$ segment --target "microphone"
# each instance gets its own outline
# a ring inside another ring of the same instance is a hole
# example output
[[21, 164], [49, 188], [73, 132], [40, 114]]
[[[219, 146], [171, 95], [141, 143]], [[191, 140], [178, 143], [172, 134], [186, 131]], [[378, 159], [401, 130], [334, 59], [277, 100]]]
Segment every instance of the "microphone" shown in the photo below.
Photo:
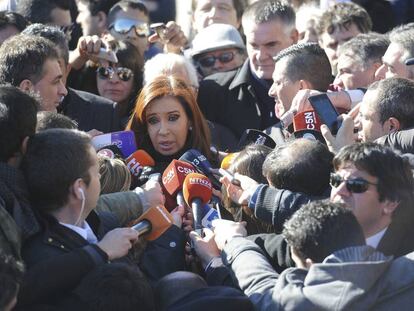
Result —
[[243, 134], [239, 142], [238, 146], [238, 150], [241, 150], [248, 145], [252, 144], [259, 145], [264, 145], [272, 149], [274, 149], [276, 145], [275, 141], [268, 135], [261, 131], [253, 129], [247, 129]]
[[188, 174], [196, 172], [195, 168], [189, 163], [183, 161], [177, 160], [173, 160], [168, 166], [163, 173], [162, 178], [162, 183], [167, 191], [171, 196], [176, 196], [176, 203], [185, 207], [185, 203], [180, 192], [181, 192], [184, 180]]
[[151, 241], [155, 240], [159, 237], [169, 228], [173, 225], [173, 219], [170, 213], [162, 206], [156, 206], [149, 209], [136, 220], [132, 224], [131, 228], [137, 231], [141, 235], [145, 235], [145, 239]]
[[155, 166], [155, 162], [154, 160], [146, 151], [142, 150], [136, 150], [136, 151], [127, 157], [125, 161], [127, 166], [130, 171], [132, 176], [138, 177], [141, 173], [143, 169], [143, 167], [147, 166], [151, 167]]
[[324, 139], [320, 131], [321, 122], [318, 116], [312, 109], [311, 111], [304, 111], [295, 115], [293, 122], [294, 134], [295, 138], [304, 138], [312, 140], [317, 140], [325, 144]]
[[116, 145], [120, 149], [123, 156], [121, 157], [125, 158], [132, 154], [137, 148], [133, 131], [121, 131], [99, 135], [93, 137], [91, 141], [94, 148], [98, 150], [104, 147], [112, 145]]
[[219, 210], [217, 210], [213, 208], [210, 207], [209, 204], [205, 204], [202, 208], [202, 213], [204, 216], [202, 219], [201, 223], [203, 228], [206, 228], [213, 229], [212, 222], [216, 219], [221, 219], [221, 215], [219, 214]]
[[[177, 204], [177, 198], [169, 194], [164, 185], [162, 182], [161, 176], [159, 182], [162, 189], [163, 194], [165, 199], [164, 207], [170, 212], [176, 208]], [[182, 204], [184, 201], [182, 197], [182, 202], [180, 201]]]
[[106, 146], [98, 150], [97, 155], [99, 156], [106, 157], [112, 159], [117, 158], [121, 158], [123, 159], [124, 157], [120, 149], [115, 145], [108, 145], [110, 146]]
[[240, 154], [238, 153], [231, 153], [224, 157], [223, 159], [220, 166], [223, 169], [228, 169], [232, 163], [235, 158]]
[[192, 209], [194, 220], [194, 228], [199, 234], [202, 228], [203, 210], [203, 206], [208, 203], [211, 198], [212, 194], [212, 185], [209, 179], [205, 176], [201, 174], [197, 173], [191, 173], [185, 178], [183, 186], [183, 194], [185, 202], [189, 205]]
[[210, 163], [206, 157], [197, 150], [195, 149], [191, 149], [187, 151], [180, 157], [180, 160], [188, 162], [192, 164], [199, 172], [208, 177], [213, 184], [214, 188], [219, 189], [221, 189], [221, 184], [217, 179], [211, 172], [212, 167]]

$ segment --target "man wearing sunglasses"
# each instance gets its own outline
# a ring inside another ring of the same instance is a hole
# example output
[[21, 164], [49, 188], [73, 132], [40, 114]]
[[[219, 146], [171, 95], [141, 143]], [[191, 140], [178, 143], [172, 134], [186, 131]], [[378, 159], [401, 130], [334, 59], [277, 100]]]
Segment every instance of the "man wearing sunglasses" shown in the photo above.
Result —
[[239, 139], [247, 128], [264, 130], [278, 122], [274, 112], [274, 101], [268, 94], [275, 65], [273, 59], [281, 50], [288, 47], [297, 42], [298, 33], [295, 27], [295, 12], [291, 6], [283, 2], [266, 0], [256, 2], [246, 8], [243, 14], [242, 21], [244, 32], [246, 36], [246, 47], [248, 58], [238, 70], [218, 73], [207, 78], [201, 82], [198, 95], [198, 102], [206, 118], [211, 121], [227, 126]]
[[[388, 255], [401, 256], [414, 250], [414, 240], [410, 237], [414, 236], [414, 211], [410, 205], [414, 200], [413, 194], [414, 182], [410, 166], [405, 160], [389, 148], [375, 143], [363, 143], [345, 146], [335, 157], [333, 161], [334, 171], [330, 177], [331, 191], [331, 201], [344, 203], [352, 209], [363, 230], [367, 244]], [[308, 202], [320, 199], [321, 197], [283, 189], [273, 188], [266, 185], [260, 185], [248, 177], [236, 174], [237, 178], [241, 181], [241, 188], [234, 185], [224, 178], [224, 183], [228, 186], [229, 197], [238, 204], [247, 204], [257, 218], [263, 221], [270, 223], [280, 230], [282, 224], [295, 211]], [[314, 177], [310, 174], [307, 182], [312, 183]]]
[[414, 182], [410, 166], [405, 160], [390, 149], [374, 143], [366, 143], [362, 144], [355, 144], [344, 147], [335, 157], [333, 163], [335, 172], [331, 176], [331, 201], [344, 203], [352, 209], [363, 229], [367, 244], [379, 250], [387, 255], [401, 256], [414, 250], [414, 243], [412, 237], [414, 233], [414, 209], [412, 209]]
[[237, 29], [230, 25], [224, 24], [213, 24], [201, 30], [194, 38], [192, 44], [191, 55], [196, 66], [203, 77], [219, 72], [234, 70], [240, 67], [243, 63], [245, 59], [245, 46], [242, 38]]
[[108, 14], [108, 30], [113, 37], [118, 40], [125, 40], [129, 41], [136, 46], [143, 55], [148, 56], [149, 43], [160, 42], [165, 45], [165, 50], [168, 52], [180, 52], [180, 49], [186, 45], [187, 40], [181, 28], [173, 21], [168, 22], [161, 31], [162, 37], [161, 39], [157, 33], [150, 35], [149, 22], [149, 12], [145, 4], [140, 1], [122, 0], [112, 7]]
[[[116, 104], [112, 101], [97, 95], [91, 93], [85, 92], [71, 88], [67, 88], [67, 93], [57, 109], [61, 113], [69, 117], [78, 123], [78, 129], [85, 131], [91, 131], [93, 134], [101, 132], [105, 133], [117, 131], [122, 129], [116, 110]], [[69, 48], [64, 34], [56, 27], [40, 24], [33, 24], [26, 28], [22, 33], [32, 36], [38, 36], [50, 40], [54, 46], [58, 56], [58, 61], [62, 74], [62, 81], [65, 86], [66, 79], [70, 69], [69, 58]]]

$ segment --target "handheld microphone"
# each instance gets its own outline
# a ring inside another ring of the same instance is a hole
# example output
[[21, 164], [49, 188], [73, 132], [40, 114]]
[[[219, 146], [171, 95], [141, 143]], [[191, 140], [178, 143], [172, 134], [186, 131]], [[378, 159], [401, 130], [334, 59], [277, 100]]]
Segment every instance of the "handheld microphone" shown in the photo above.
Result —
[[232, 163], [235, 158], [240, 154], [238, 153], [231, 153], [224, 157], [221, 163], [220, 167], [224, 169], [228, 169]]
[[142, 150], [136, 150], [136, 151], [127, 157], [125, 161], [127, 166], [130, 171], [132, 176], [138, 177], [141, 173], [144, 166], [148, 166], [151, 167], [155, 166], [155, 162], [154, 160], [146, 151]]
[[250, 144], [260, 145], [264, 145], [272, 149], [274, 149], [276, 145], [275, 141], [268, 135], [261, 131], [253, 129], [247, 129], [243, 134], [239, 142], [238, 146], [238, 150], [242, 150], [245, 147]]
[[[169, 194], [164, 185], [162, 182], [162, 178], [160, 176], [159, 182], [165, 199], [164, 206], [169, 212], [170, 212], [176, 208], [177, 206], [177, 198]], [[180, 201], [182, 204], [184, 201], [182, 197], [182, 202]], [[180, 205], [182, 205], [181, 203]]]
[[220, 211], [213, 208], [211, 208], [209, 204], [205, 204], [202, 211], [203, 215], [204, 215], [201, 222], [203, 228], [206, 228], [213, 229], [212, 222], [216, 219], [221, 219]]
[[192, 164], [198, 171], [200, 173], [208, 177], [213, 184], [214, 188], [219, 189], [221, 189], [221, 185], [219, 181], [217, 179], [211, 172], [212, 167], [210, 163], [206, 157], [197, 150], [195, 149], [191, 149], [187, 151], [180, 157], [180, 160], [188, 162]]
[[177, 160], [173, 160], [168, 166], [163, 173], [162, 178], [162, 183], [168, 193], [172, 196], [176, 196], [177, 204], [184, 206], [186, 205], [182, 197], [181, 191], [183, 186], [183, 182], [188, 174], [196, 172], [195, 168], [189, 163], [183, 161]]
[[212, 185], [209, 179], [205, 176], [201, 174], [197, 173], [191, 173], [185, 178], [183, 186], [183, 195], [186, 202], [192, 209], [194, 220], [194, 228], [199, 234], [202, 228], [203, 210], [203, 206], [208, 203], [211, 198], [212, 194]]
[[102, 148], [98, 150], [97, 155], [100, 156], [106, 157], [112, 159], [117, 158], [121, 158], [123, 159], [124, 157], [120, 149], [115, 145], [107, 145], [109, 146], [102, 147]]
[[321, 122], [315, 111], [304, 111], [300, 113], [296, 114], [293, 121], [294, 133], [295, 138], [304, 138], [312, 140], [317, 140], [323, 143], [325, 143], [322, 135], [320, 131]]
[[141, 235], [145, 235], [145, 239], [151, 241], [155, 240], [163, 234], [173, 223], [173, 219], [170, 213], [162, 206], [156, 206], [149, 209], [136, 220], [132, 224], [131, 228], [137, 231]]
[[121, 131], [117, 132], [109, 133], [106, 134], [98, 135], [92, 138], [92, 144], [95, 149], [98, 150], [106, 146], [115, 145], [120, 149], [124, 158], [125, 158], [132, 154], [137, 148], [133, 131]]

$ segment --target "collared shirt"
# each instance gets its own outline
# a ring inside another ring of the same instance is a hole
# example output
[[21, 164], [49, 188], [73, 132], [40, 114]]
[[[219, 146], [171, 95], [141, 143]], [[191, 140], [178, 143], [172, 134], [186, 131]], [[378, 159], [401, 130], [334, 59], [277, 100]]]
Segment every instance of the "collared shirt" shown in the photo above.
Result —
[[368, 237], [366, 240], [366, 244], [374, 248], [377, 248], [388, 227], [386, 227], [386, 228], [377, 233], [372, 236]]
[[96, 236], [89, 225], [85, 220], [82, 227], [77, 226], [60, 222], [60, 224], [76, 232], [77, 233], [90, 243], [93, 244], [98, 242], [98, 240]]

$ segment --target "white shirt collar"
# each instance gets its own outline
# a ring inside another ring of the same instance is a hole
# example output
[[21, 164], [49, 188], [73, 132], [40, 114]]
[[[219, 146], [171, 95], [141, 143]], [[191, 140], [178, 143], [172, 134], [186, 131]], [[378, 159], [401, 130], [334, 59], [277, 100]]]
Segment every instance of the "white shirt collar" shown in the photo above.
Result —
[[60, 224], [76, 232], [77, 233], [91, 244], [99, 242], [96, 236], [89, 225], [85, 220], [82, 227], [77, 226], [70, 224], [60, 222]]
[[380, 241], [384, 235], [388, 227], [386, 227], [386, 228], [377, 233], [372, 236], [371, 236], [366, 239], [366, 243], [369, 247], [370, 246], [374, 248], [377, 248]]

